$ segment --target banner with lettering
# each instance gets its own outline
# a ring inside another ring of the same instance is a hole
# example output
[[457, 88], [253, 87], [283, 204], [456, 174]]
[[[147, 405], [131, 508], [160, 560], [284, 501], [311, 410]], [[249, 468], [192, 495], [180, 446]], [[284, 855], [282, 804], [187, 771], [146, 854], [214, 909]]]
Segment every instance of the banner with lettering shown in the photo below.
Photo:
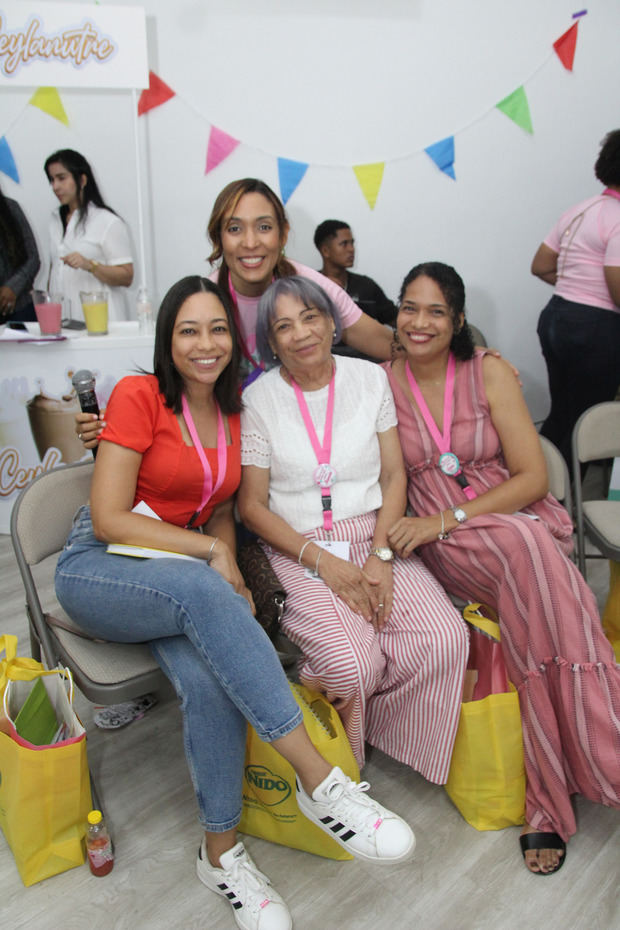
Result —
[[145, 14], [143, 7], [46, 2], [17, 2], [13, 0], [0, 0], [0, 89], [5, 86], [107, 88], [143, 88], [149, 85], [148, 75]]

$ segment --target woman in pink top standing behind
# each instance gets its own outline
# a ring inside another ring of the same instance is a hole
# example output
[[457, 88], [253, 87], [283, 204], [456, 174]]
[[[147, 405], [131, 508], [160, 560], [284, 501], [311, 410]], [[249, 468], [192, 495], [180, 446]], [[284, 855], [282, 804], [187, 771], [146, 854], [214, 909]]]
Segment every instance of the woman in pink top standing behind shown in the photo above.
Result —
[[595, 165], [596, 178], [607, 187], [601, 194], [581, 202], [564, 213], [539, 248], [532, 262], [531, 272], [554, 287], [554, 295], [541, 314], [537, 331], [548, 371], [551, 410], [540, 432], [556, 444], [570, 464], [570, 447], [572, 430], [581, 413], [597, 403], [613, 400], [620, 382], [620, 357], [617, 350], [620, 340], [620, 128], [607, 134]]

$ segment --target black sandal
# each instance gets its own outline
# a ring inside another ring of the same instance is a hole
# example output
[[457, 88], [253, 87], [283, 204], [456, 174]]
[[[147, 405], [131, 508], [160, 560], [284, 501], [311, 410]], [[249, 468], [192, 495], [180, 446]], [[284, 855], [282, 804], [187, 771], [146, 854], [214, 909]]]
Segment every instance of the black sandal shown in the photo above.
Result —
[[565, 862], [567, 849], [566, 844], [556, 832], [534, 832], [521, 835], [519, 840], [524, 861], [527, 850], [553, 849], [557, 849], [563, 852], [556, 867], [546, 871], [527, 869], [534, 874], [542, 875], [544, 876], [553, 874], [559, 870]]

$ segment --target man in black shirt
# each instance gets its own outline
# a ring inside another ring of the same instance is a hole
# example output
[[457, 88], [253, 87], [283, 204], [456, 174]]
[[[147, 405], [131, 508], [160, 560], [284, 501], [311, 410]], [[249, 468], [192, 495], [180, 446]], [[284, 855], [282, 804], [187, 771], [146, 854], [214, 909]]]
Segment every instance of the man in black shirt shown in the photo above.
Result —
[[354, 238], [350, 227], [344, 222], [336, 220], [326, 220], [315, 229], [314, 242], [323, 260], [321, 273], [342, 287], [352, 299], [365, 313], [384, 324], [393, 325], [398, 312], [397, 308], [386, 296], [377, 283], [368, 277], [347, 271], [354, 264], [355, 258]]

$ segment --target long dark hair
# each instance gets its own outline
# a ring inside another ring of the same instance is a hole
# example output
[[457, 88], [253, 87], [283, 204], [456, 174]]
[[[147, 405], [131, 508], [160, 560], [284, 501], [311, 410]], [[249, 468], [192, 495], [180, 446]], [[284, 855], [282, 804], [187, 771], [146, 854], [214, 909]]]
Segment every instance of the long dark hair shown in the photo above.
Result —
[[[115, 213], [113, 209], [105, 203], [97, 185], [91, 166], [84, 156], [72, 149], [63, 149], [55, 152], [45, 160], [44, 170], [47, 177], [50, 182], [49, 166], [55, 163], [60, 163], [71, 175], [77, 187], [79, 198], [78, 225], [83, 224], [88, 210], [88, 206], [91, 202], [96, 206]], [[61, 205], [59, 210], [64, 229], [67, 222], [68, 205]], [[86, 177], [86, 182], [82, 188], [82, 176]]]
[[[239, 201], [247, 193], [257, 193], [266, 198], [273, 208], [282, 244], [289, 227], [283, 204], [273, 190], [264, 182], [255, 178], [245, 178], [231, 182], [225, 186], [216, 198], [208, 223], [207, 232], [213, 246], [208, 261], [212, 264], [222, 259], [218, 274], [218, 284], [223, 292], [230, 293], [228, 279], [229, 270], [223, 255], [222, 240], [222, 227], [225, 219], [236, 207]], [[274, 270], [274, 277], [279, 278], [292, 276], [298, 274], [293, 265], [281, 254]]]
[[21, 229], [10, 207], [9, 200], [4, 195], [0, 187], [0, 245], [7, 256], [11, 271], [26, 263], [27, 257], [26, 249]]
[[203, 277], [194, 274], [183, 278], [171, 286], [163, 299], [157, 318], [154, 352], [153, 368], [166, 404], [176, 413], [180, 413], [182, 408], [183, 381], [172, 361], [172, 337], [177, 315], [183, 303], [191, 296], [198, 293], [211, 293], [221, 302], [225, 312], [232, 340], [232, 355], [231, 360], [219, 377], [215, 385], [214, 394], [220, 408], [224, 414], [238, 413], [241, 408], [239, 389], [239, 368], [240, 356], [238, 339], [229, 298], [214, 283]]
[[[402, 304], [407, 287], [420, 276], [427, 277], [435, 282], [439, 288], [451, 312], [454, 331], [450, 345], [450, 349], [456, 358], [463, 361], [471, 359], [474, 354], [474, 344], [470, 328], [465, 318], [465, 287], [462, 279], [453, 267], [441, 262], [433, 261], [419, 264], [412, 268], [406, 276], [402, 284], [398, 301]], [[459, 320], [462, 313], [464, 318], [462, 327]]]

